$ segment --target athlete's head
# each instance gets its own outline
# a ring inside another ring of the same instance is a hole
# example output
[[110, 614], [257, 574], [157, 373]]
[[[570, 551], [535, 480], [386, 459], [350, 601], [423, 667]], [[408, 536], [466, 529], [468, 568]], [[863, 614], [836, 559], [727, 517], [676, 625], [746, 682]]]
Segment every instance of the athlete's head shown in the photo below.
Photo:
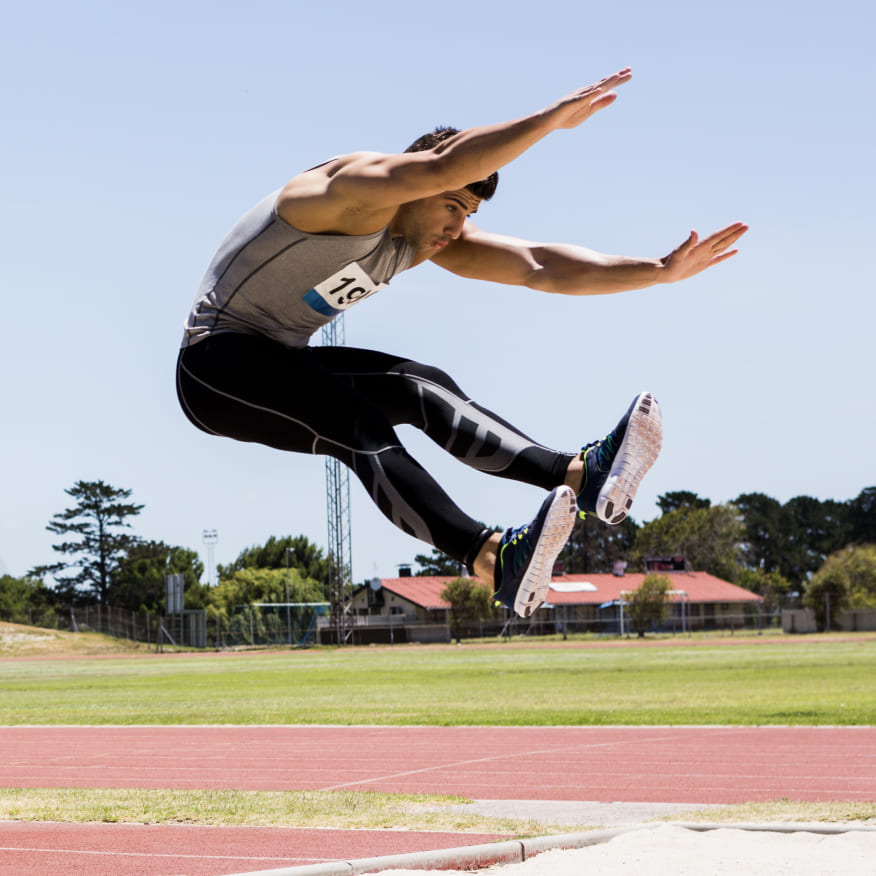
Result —
[[[438, 126], [433, 131], [423, 135], [415, 140], [404, 152], [414, 152], [430, 150], [451, 137], [459, 133], [458, 129], [446, 126]], [[474, 195], [483, 200], [489, 200], [495, 192], [498, 184], [498, 172], [493, 172], [487, 179], [468, 184], [465, 188]]]

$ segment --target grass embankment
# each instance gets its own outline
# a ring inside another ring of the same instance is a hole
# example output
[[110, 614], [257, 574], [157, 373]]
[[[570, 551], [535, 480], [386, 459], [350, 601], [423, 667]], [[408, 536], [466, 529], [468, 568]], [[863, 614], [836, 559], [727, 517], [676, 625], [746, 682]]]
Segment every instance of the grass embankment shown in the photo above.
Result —
[[119, 639], [95, 633], [75, 633], [0, 622], [0, 658], [5, 657], [36, 658], [43, 657], [58, 659], [70, 657], [95, 656], [118, 654], [147, 653], [147, 646], [123, 639]]

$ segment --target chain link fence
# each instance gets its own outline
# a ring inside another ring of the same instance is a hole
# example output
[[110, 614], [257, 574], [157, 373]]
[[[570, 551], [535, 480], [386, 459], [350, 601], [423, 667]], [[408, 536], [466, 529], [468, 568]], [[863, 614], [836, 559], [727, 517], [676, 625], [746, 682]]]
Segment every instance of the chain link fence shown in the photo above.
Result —
[[[228, 622], [218, 623], [203, 610], [184, 611], [176, 614], [148, 613], [98, 605], [83, 606], [59, 611], [54, 609], [34, 610], [16, 621], [39, 627], [76, 632], [94, 632], [145, 644], [157, 650], [170, 646], [189, 648], [305, 647], [309, 645], [337, 645], [333, 622], [328, 605], [269, 605], [237, 606]], [[591, 635], [612, 637], [637, 635], [626, 617], [622, 630], [617, 617], [595, 619], [565, 618], [558, 612], [543, 611], [526, 620], [507, 612], [500, 620], [463, 622], [460, 632], [467, 639], [525, 636], [556, 636]], [[347, 619], [352, 633], [347, 644], [358, 645], [415, 642], [448, 642], [452, 640], [449, 623], [418, 623], [409, 618], [363, 619], [352, 616]], [[707, 632], [719, 635], [732, 635], [737, 632], [782, 629], [782, 614], [741, 612], [724, 614], [714, 618], [672, 616], [659, 626], [646, 632], [678, 635]]]

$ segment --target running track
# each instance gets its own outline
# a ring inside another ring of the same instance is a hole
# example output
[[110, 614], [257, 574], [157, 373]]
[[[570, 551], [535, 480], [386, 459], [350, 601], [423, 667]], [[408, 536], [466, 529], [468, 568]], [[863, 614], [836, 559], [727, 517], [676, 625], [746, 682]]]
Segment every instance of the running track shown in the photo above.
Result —
[[[628, 802], [725, 803], [787, 799], [809, 801], [876, 801], [876, 727], [548, 727], [544, 728], [268, 726], [76, 727], [0, 727], [0, 787], [97, 787], [270, 790], [303, 789], [459, 794], [473, 799]], [[217, 876], [221, 874], [482, 843], [494, 836], [384, 831], [292, 830], [177, 826], [16, 824], [0, 824], [0, 874], [23, 876], [51, 873]]]

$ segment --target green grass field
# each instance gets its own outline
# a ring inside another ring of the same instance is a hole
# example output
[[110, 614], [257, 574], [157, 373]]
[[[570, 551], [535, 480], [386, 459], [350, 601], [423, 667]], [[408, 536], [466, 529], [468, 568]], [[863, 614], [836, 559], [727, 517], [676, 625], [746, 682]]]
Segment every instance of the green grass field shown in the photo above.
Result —
[[667, 640], [642, 646], [635, 639], [601, 648], [588, 643], [465, 644], [461, 647], [404, 645], [380, 648], [315, 649], [306, 651], [143, 655], [94, 659], [51, 658], [0, 661], [0, 724], [275, 724], [526, 725], [758, 724], [847, 725], [876, 723], [876, 635], [860, 634], [853, 636], [735, 638], [716, 641]]

